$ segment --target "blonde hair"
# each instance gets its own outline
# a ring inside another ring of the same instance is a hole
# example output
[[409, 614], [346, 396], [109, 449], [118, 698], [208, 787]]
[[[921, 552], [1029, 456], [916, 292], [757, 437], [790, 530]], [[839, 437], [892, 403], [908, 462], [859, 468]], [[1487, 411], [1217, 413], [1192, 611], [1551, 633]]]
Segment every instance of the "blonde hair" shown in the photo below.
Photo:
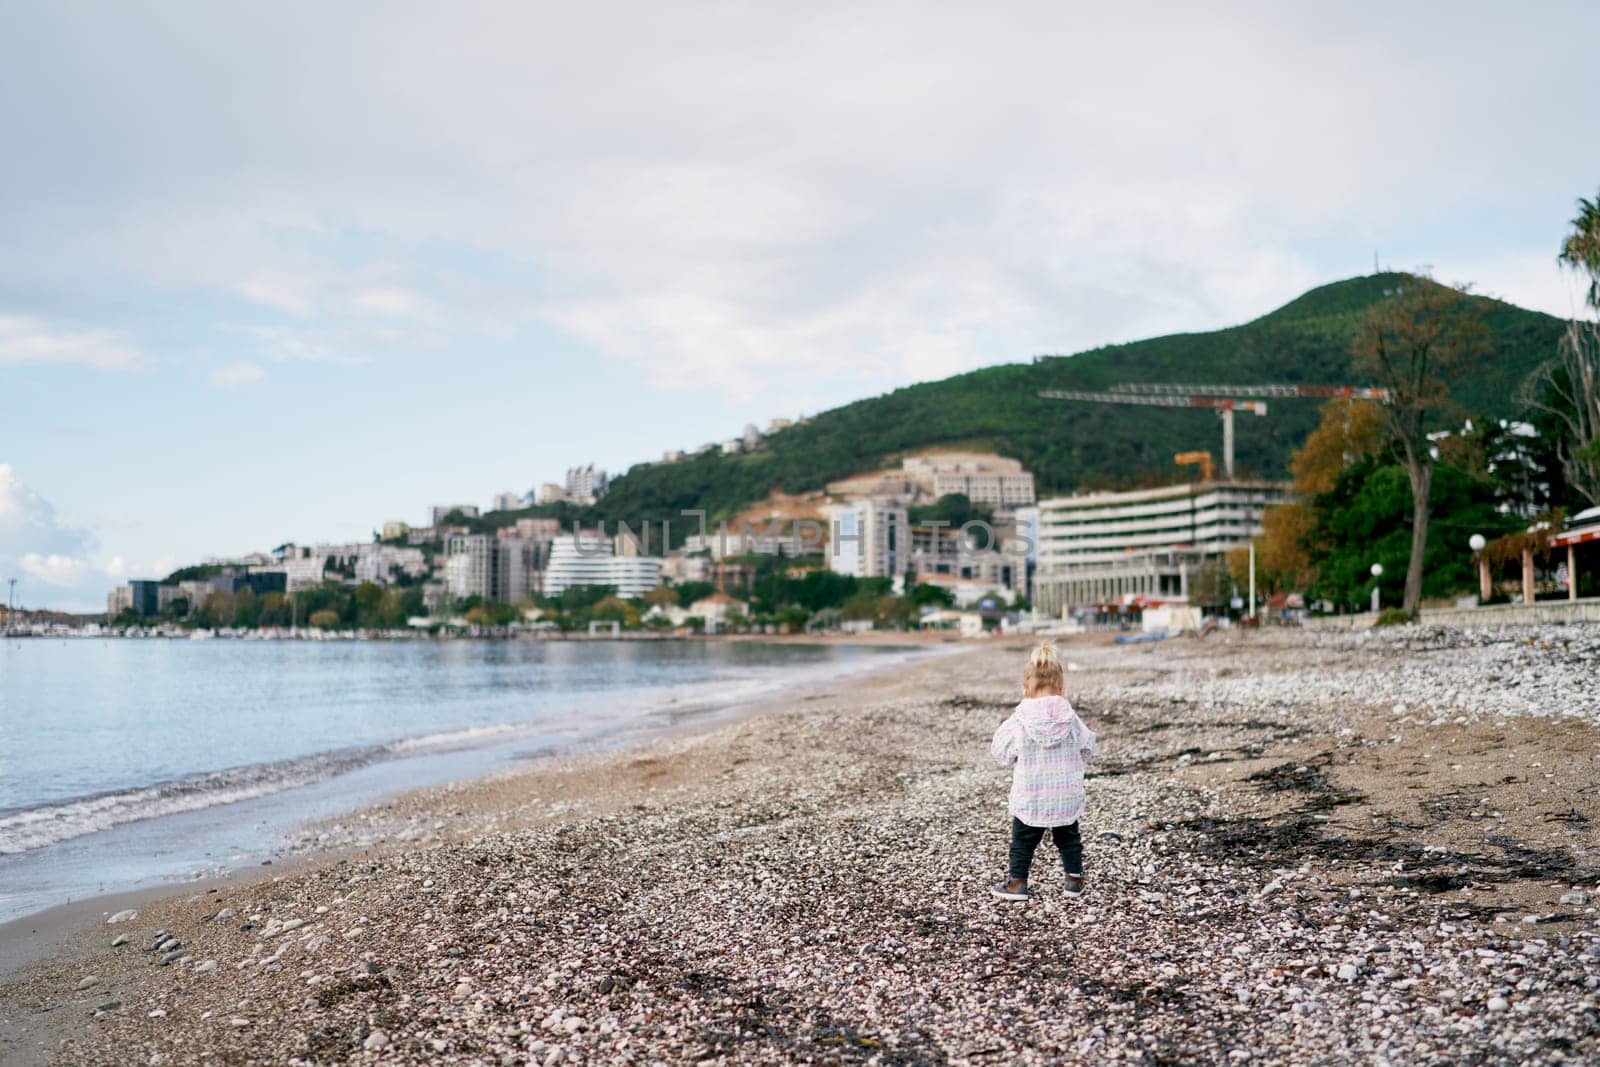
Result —
[[1044, 640], [1033, 650], [1023, 672], [1023, 684], [1025, 695], [1032, 696], [1042, 693], [1062, 694], [1064, 690], [1064, 671], [1054, 646], [1050, 641]]

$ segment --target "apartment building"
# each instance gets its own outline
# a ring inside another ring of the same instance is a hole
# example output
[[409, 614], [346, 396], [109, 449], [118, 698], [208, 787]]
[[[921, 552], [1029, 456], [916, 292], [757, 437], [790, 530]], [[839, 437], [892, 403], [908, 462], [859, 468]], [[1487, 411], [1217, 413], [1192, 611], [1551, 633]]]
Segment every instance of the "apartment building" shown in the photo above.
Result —
[[1238, 481], [1222, 483], [1182, 484], [1128, 492], [1100, 492], [1039, 501], [1033, 603], [1048, 614], [1064, 613], [1079, 605], [1111, 603], [1131, 594], [1156, 599], [1187, 599], [1189, 575], [1202, 564], [1220, 558], [1260, 533], [1264, 509], [1291, 499], [1290, 485], [1267, 481]]
[[558, 596], [568, 589], [583, 586], [611, 586], [623, 598], [639, 597], [659, 584], [663, 560], [655, 557], [617, 554], [612, 540], [596, 532], [587, 531], [579, 534], [567, 534], [556, 538], [551, 544], [543, 578], [543, 592], [548, 596]]
[[541, 559], [541, 550], [537, 543], [519, 538], [482, 534], [455, 535], [446, 542], [447, 555], [444, 566], [445, 585], [451, 596], [458, 598], [476, 596], [488, 601], [509, 602], [538, 591]]
[[609, 484], [606, 470], [597, 468], [593, 463], [572, 468], [566, 472], [564, 490], [567, 499], [574, 503], [586, 506], [591, 505], [599, 498], [605, 495]]
[[860, 499], [820, 508], [828, 524], [827, 564], [832, 571], [857, 577], [893, 577], [904, 572], [910, 563], [911, 541], [907, 512], [904, 505], [892, 499]]

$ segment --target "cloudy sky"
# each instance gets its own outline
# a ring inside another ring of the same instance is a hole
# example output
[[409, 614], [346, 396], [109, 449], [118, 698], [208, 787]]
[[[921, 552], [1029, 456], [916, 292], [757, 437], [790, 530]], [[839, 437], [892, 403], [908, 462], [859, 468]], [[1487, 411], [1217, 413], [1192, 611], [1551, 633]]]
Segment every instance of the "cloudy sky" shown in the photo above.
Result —
[[162, 575], [175, 564], [298, 540], [365, 538], [386, 518], [422, 521], [427, 505], [526, 489], [582, 461], [618, 468], [768, 421], [973, 367], [1254, 317], [1316, 284], [1384, 267], [1423, 268], [1528, 306], [1568, 315], [1576, 294], [1552, 258], [1577, 197], [1600, 189], [1594, 4], [1376, 4], [1331, 15], [1326, 4], [1168, 5], [1122, 15], [1079, 4], [36, 4], [0, 3], [0, 580], [17, 575], [21, 603], [93, 610], [118, 579]]

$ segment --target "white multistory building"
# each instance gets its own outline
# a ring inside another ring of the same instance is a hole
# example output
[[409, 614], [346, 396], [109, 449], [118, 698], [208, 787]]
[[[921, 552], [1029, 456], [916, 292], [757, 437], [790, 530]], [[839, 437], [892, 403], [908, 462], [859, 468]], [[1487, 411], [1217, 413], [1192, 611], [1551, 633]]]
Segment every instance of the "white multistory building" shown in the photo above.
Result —
[[385, 544], [368, 544], [360, 546], [354, 560], [354, 577], [357, 582], [374, 582], [380, 584], [390, 584], [399, 580], [403, 576], [408, 579], [420, 579], [427, 574], [427, 562], [424, 554], [420, 548], [394, 546]]
[[821, 508], [828, 525], [827, 563], [832, 571], [857, 577], [894, 577], [904, 572], [909, 565], [912, 547], [907, 512], [904, 505], [892, 500], [860, 499]]
[[509, 511], [520, 510], [526, 506], [523, 495], [511, 490], [506, 490], [496, 495], [492, 502], [492, 510], [499, 511]]
[[564, 488], [566, 498], [574, 503], [586, 506], [593, 504], [606, 493], [609, 484], [606, 472], [592, 464], [571, 468], [566, 473]]
[[538, 544], [525, 539], [484, 534], [454, 536], [448, 540], [444, 572], [446, 587], [452, 597], [461, 598], [476, 596], [488, 601], [510, 602], [538, 591], [540, 553]]
[[1186, 600], [1190, 574], [1203, 563], [1219, 559], [1261, 533], [1264, 509], [1290, 500], [1290, 486], [1271, 481], [1234, 481], [1175, 485], [1125, 492], [1099, 492], [1039, 501], [1033, 603], [1045, 613], [1059, 614], [1081, 605], [1110, 604], [1131, 596], [1162, 600]]
[[613, 541], [594, 531], [558, 536], [551, 544], [543, 578], [543, 592], [550, 597], [558, 596], [567, 589], [584, 586], [611, 586], [620, 597], [633, 598], [641, 596], [659, 584], [663, 560], [655, 557], [616, 554]]
[[1035, 503], [1035, 484], [1033, 475], [1017, 460], [993, 454], [952, 452], [927, 454], [904, 458], [900, 468], [867, 473], [830, 483], [827, 491], [834, 496], [893, 499], [903, 503], [932, 502], [942, 497], [958, 494], [966, 496], [974, 503], [1005, 513]]
[[971, 453], [936, 453], [928, 455], [909, 457], [902, 462], [902, 470], [934, 499], [955, 494], [966, 495], [973, 503], [1007, 510], [1034, 504], [1035, 486], [1033, 475], [1024, 469], [1020, 461], [996, 455]]

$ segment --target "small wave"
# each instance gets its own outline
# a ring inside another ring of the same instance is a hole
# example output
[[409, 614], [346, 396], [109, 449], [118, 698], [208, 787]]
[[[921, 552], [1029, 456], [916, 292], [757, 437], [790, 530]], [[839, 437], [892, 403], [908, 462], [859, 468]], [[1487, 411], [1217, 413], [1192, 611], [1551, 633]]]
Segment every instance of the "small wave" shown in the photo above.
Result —
[[0, 814], [0, 856], [30, 851], [131, 822], [192, 811], [248, 800], [323, 781], [384, 759], [473, 747], [529, 732], [540, 724], [512, 723], [469, 727], [389, 742], [195, 774], [183, 778]]
[[[129, 823], [244, 801], [320, 782], [382, 760], [496, 744], [556, 727], [571, 720], [558, 713], [534, 721], [477, 725], [383, 743], [190, 775], [179, 779], [0, 813], [0, 856], [26, 852]], [[642, 707], [646, 714], [635, 722], [643, 725], [653, 715], [676, 719], [767, 698], [816, 675], [805, 669], [750, 678], [726, 678], [708, 695], [702, 686], [607, 697], [612, 705]], [[862, 656], [857, 662], [828, 664], [829, 676], [838, 681], [889, 663], [891, 657]], [[589, 709], [589, 726], [615, 730], [621, 725], [614, 716], [597, 716]]]

